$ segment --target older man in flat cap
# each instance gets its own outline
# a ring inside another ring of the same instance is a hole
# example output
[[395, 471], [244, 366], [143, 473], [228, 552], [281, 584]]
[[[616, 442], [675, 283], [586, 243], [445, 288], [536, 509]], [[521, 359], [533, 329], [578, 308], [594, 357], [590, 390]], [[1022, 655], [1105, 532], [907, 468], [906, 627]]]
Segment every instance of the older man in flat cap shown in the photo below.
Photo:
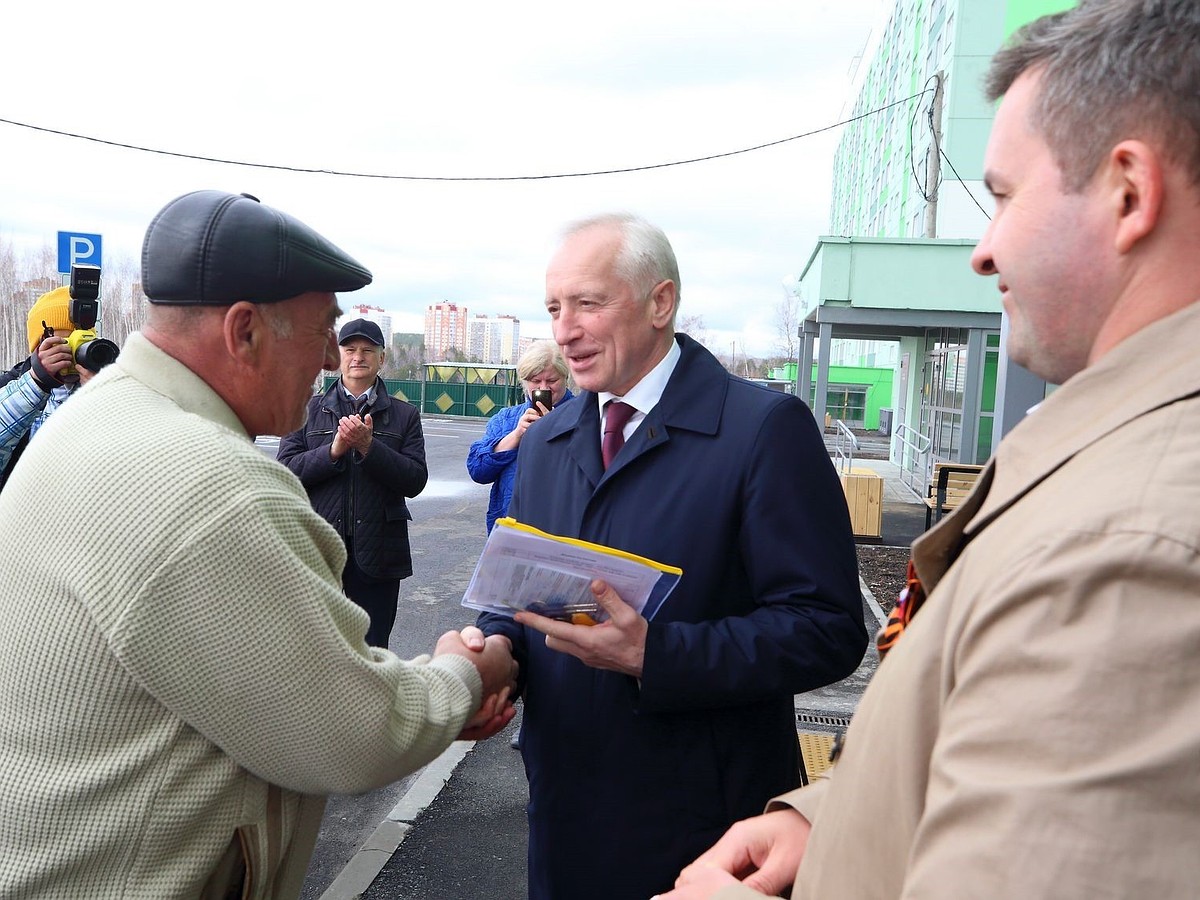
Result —
[[[29, 447], [0, 498], [0, 525], [6, 536], [0, 572], [0, 896], [75, 898], [297, 897], [328, 793], [357, 793], [395, 780], [437, 756], [455, 737], [494, 733], [512, 716], [505, 694], [514, 674], [508, 653], [473, 630], [443, 634], [432, 655], [407, 662], [364, 643], [368, 617], [339, 590], [346, 552], [337, 534], [312, 508], [297, 477], [253, 447], [254, 435], [288, 433], [301, 425], [317, 372], [337, 364], [335, 292], [357, 290], [372, 280], [368, 270], [304, 224], [245, 195], [200, 190], [171, 201], [151, 223], [143, 247], [143, 286], [152, 303], [144, 332], [130, 336], [120, 357], [44, 426], [48, 436]], [[72, 522], [81, 525], [64, 552], [63, 533]]]

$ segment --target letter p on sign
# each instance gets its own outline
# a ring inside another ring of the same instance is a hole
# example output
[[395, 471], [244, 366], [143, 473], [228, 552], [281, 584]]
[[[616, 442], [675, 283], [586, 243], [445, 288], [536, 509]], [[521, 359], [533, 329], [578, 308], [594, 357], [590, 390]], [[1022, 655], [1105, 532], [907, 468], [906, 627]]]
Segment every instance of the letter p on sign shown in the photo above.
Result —
[[62, 274], [68, 274], [73, 266], [83, 264], [101, 267], [101, 257], [102, 237], [98, 234], [73, 233], [61, 231], [58, 234], [58, 271]]

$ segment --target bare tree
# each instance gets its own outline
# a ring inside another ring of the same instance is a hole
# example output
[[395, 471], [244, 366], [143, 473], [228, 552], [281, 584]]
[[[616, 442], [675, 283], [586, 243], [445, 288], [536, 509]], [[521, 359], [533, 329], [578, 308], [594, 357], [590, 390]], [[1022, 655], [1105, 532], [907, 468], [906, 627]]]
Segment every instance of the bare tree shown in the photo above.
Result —
[[793, 292], [785, 288], [783, 297], [777, 305], [775, 311], [776, 351], [790, 362], [795, 359], [798, 342], [798, 331], [800, 324], [800, 302], [798, 296]]
[[25, 359], [29, 353], [27, 330], [28, 313], [34, 301], [43, 293], [57, 285], [59, 281], [54, 272], [54, 253], [47, 246], [31, 253], [19, 255], [11, 242], [6, 239], [0, 242], [0, 363], [5, 369]]
[[15, 297], [19, 283], [16, 253], [11, 241], [0, 234], [0, 368], [8, 368], [16, 357], [16, 350], [25, 343], [25, 314], [18, 311]]
[[122, 257], [105, 265], [102, 274], [101, 320], [99, 331], [102, 336], [122, 346], [129, 334], [141, 328], [145, 318], [145, 297], [141, 290], [139, 269], [129, 257]]
[[707, 329], [702, 316], [697, 314], [683, 315], [676, 326], [676, 331], [686, 334], [702, 345], [708, 346], [708, 336]]

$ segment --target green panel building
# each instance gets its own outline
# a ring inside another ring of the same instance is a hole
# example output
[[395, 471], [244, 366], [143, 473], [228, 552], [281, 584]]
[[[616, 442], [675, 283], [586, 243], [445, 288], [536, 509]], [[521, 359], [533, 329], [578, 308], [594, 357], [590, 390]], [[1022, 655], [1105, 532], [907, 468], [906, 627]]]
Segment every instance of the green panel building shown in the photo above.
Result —
[[1046, 392], [1046, 384], [1006, 361], [1001, 351], [1003, 320], [996, 284], [971, 272], [969, 256], [988, 224], [992, 203], [982, 181], [984, 152], [995, 109], [982, 94], [982, 80], [992, 55], [1015, 30], [1039, 16], [1074, 6], [1074, 0], [897, 0], [887, 21], [872, 37], [855, 80], [855, 98], [834, 159], [829, 235], [820, 238], [795, 289], [804, 313], [796, 393], [813, 397], [814, 412], [823, 420], [833, 375], [829, 365], [832, 341], [897, 342], [899, 350], [889, 406], [894, 414], [892, 455], [919, 491], [936, 461], [984, 462], [1001, 436]]
[[982, 160], [994, 109], [983, 97], [981, 83], [990, 58], [1012, 32], [1035, 18], [1073, 6], [1073, 0], [897, 0], [886, 25], [873, 36], [855, 82], [857, 93], [848, 118], [863, 116], [845, 127], [835, 156], [830, 223], [830, 234], [861, 237], [917, 237], [978, 238], [986, 227], [989, 204], [982, 183]]

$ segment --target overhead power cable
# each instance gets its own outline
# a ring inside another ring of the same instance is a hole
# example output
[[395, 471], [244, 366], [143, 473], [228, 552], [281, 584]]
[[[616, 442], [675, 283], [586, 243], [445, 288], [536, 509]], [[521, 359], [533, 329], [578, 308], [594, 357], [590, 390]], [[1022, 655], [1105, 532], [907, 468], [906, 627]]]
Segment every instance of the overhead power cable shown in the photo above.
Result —
[[308, 174], [320, 174], [344, 177], [392, 180], [443, 182], [490, 182], [523, 181], [589, 177], [629, 173], [694, 164], [758, 151], [816, 135], [877, 114], [922, 96], [918, 93], [842, 121], [793, 136], [745, 148], [693, 158], [645, 165], [580, 172], [495, 176], [442, 176], [352, 172], [253, 162], [205, 156], [153, 148], [121, 142], [0, 118], [0, 123], [64, 137], [135, 151], [206, 162]]
[[[921, 110], [919, 105], [914, 108], [909, 127], [909, 152], [910, 168], [920, 196], [927, 202], [935, 201], [941, 180], [939, 169], [930, 179], [928, 156], [925, 163], [926, 175], [924, 181], [918, 174], [915, 159], [916, 142], [914, 134], [916, 122]], [[933, 113], [933, 104], [926, 111], [926, 118], [935, 151], [941, 152], [932, 123]], [[938, 77], [935, 73], [929, 77], [918, 97], [922, 97], [927, 94], [936, 93], [936, 84]], [[935, 87], [931, 87], [931, 82]]]
[[[926, 163], [926, 180], [922, 181], [917, 172], [915, 157], [914, 127], [920, 111], [919, 105], [914, 111], [909, 128], [909, 151], [910, 169], [919, 194], [927, 202], [937, 199], [938, 192], [943, 180], [939, 166], [932, 179], [928, 177], [929, 162]], [[960, 176], [936, 135], [932, 122], [933, 114], [931, 105], [925, 113], [931, 137], [932, 146], [937, 156], [944, 160], [951, 170], [955, 178], [975, 204], [990, 222], [991, 217]], [[938, 76], [934, 74], [927, 79], [921, 92], [913, 96], [921, 97], [936, 90], [929, 85], [936, 84]]]
[[941, 156], [949, 166], [956, 179], [971, 198], [975, 204], [989, 221], [993, 218], [980, 203], [960, 176], [949, 157], [946, 154], [944, 150], [939, 147], [939, 151]]

